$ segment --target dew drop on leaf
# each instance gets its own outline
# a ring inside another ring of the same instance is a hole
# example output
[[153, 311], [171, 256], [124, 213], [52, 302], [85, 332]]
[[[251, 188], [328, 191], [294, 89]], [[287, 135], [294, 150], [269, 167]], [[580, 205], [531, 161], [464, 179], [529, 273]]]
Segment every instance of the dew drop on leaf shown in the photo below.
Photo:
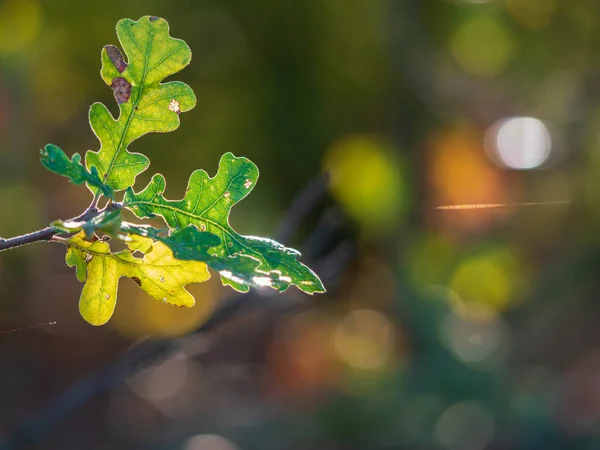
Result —
[[105, 296], [105, 299], [109, 299], [110, 297], [109, 293], [108, 295], [107, 293]]
[[165, 278], [161, 276], [160, 279], [161, 282], [164, 282], [165, 280]]
[[250, 179], [246, 179], [244, 185], [244, 186], [246, 189], [250, 188], [251, 184], [252, 186], [252, 181]]

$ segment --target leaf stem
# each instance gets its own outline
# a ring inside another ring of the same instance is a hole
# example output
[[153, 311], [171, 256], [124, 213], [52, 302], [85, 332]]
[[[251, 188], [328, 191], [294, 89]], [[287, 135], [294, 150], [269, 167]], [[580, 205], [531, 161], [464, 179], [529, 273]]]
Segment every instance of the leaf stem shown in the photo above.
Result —
[[100, 200], [101, 196], [100, 192], [98, 191], [94, 196], [94, 197], [90, 206], [89, 209], [96, 208], [97, 208], [98, 204]]

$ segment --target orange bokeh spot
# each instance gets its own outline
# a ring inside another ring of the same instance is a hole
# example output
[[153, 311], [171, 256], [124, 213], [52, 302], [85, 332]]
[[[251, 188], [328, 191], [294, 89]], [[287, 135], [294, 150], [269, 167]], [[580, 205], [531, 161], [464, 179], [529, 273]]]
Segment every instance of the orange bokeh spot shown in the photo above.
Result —
[[[483, 145], [483, 138], [481, 133], [471, 127], [461, 126], [444, 131], [434, 136], [429, 147], [427, 175], [430, 192], [430, 206], [437, 206], [473, 204], [503, 204], [508, 202], [507, 184], [502, 171], [491, 164], [488, 160]], [[490, 226], [506, 215], [508, 207], [491, 209], [481, 208], [437, 211], [434, 217], [440, 217], [443, 222], [456, 230], [469, 231], [480, 231]]]
[[269, 350], [269, 364], [274, 376], [269, 382], [267, 389], [271, 394], [306, 404], [319, 397], [320, 394], [335, 385], [339, 372], [331, 343], [334, 323], [331, 319], [315, 311], [310, 311], [296, 316], [281, 327]]

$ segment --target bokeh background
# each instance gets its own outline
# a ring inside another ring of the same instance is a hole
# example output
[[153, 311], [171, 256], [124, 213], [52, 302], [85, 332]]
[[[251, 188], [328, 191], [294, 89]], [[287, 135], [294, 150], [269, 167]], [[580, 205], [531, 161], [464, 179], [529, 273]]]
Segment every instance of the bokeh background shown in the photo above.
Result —
[[[191, 170], [201, 167], [214, 174], [220, 155], [227, 151], [252, 159], [262, 171], [255, 192], [233, 210], [233, 225], [243, 233], [279, 237], [298, 248], [323, 277], [330, 292], [315, 297], [257, 292], [242, 298], [243, 307], [208, 332], [194, 332], [233, 295], [215, 279], [192, 288], [198, 304], [185, 312], [157, 303], [123, 279], [114, 320], [102, 328], [89, 327], [78, 315], [77, 302], [81, 286], [63, 262], [64, 249], [58, 244], [37, 244], [0, 254], [0, 331], [56, 321], [54, 326], [0, 334], [0, 442], [1, 448], [242, 450], [251, 449], [600, 449], [600, 83], [600, 6], [596, 0], [246, 0], [133, 1], [0, 0], [0, 236], [8, 237], [42, 228], [52, 219], [76, 216], [90, 203], [89, 192], [41, 169], [37, 151], [50, 141], [70, 153], [99, 148], [86, 120], [90, 103], [101, 101], [117, 112], [112, 93], [99, 77], [101, 46], [118, 43], [113, 29], [119, 18], [158, 15], [170, 21], [172, 35], [187, 40], [193, 52], [192, 64], [174, 77], [190, 84], [198, 96], [198, 107], [182, 116], [182, 127], [174, 133], [145, 136], [130, 147], [149, 156], [153, 166], [137, 180], [140, 187], [158, 170], [168, 178], [170, 198], [181, 197]], [[149, 339], [177, 339], [178, 350], [100, 386], [73, 388], [128, 355]], [[502, 205], [494, 208], [437, 209], [437, 205]], [[324, 172], [330, 175], [326, 193], [319, 192]]]

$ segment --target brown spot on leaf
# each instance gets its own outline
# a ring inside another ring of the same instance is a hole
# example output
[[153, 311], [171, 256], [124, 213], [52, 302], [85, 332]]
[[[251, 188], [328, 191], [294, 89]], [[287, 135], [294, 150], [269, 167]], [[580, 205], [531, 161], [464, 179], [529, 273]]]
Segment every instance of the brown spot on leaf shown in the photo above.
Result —
[[137, 285], [141, 287], [141, 281], [139, 277], [131, 277], [131, 278]]
[[124, 60], [124, 58], [120, 50], [116, 46], [112, 45], [108, 45], [104, 47], [111, 61], [115, 66], [120, 73], [125, 72], [123, 71], [127, 68], [127, 64]]
[[120, 104], [128, 102], [131, 94], [132, 85], [128, 81], [121, 77], [116, 77], [118, 78], [113, 79], [111, 86], [113, 93], [118, 104]]
[[[184, 309], [188, 308], [187, 306], [174, 304], [173, 303], [169, 303], [170, 306], [177, 308]], [[165, 302], [167, 302], [166, 298], [162, 300]]]

